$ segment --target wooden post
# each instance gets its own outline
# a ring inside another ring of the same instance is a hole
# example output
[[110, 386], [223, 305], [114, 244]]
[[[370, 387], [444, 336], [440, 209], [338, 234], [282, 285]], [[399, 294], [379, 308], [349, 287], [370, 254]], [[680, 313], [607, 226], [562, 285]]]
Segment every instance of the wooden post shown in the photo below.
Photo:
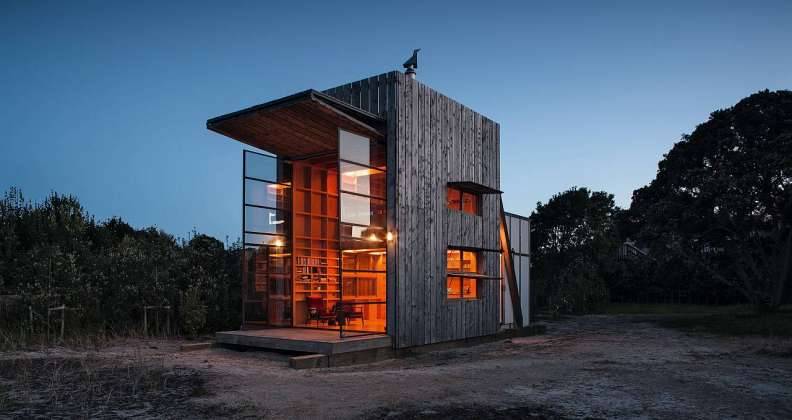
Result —
[[47, 338], [49, 342], [50, 330], [51, 312], [61, 310], [61, 317], [60, 336], [61, 342], [64, 336], [65, 330], [65, 312], [66, 308], [65, 305], [60, 305], [62, 306], [47, 309]]
[[144, 313], [143, 314], [143, 327], [144, 337], [148, 337], [147, 326], [147, 312], [148, 306], [145, 306], [144, 304], [143, 309]]
[[29, 326], [31, 338], [33, 337], [34, 331], [33, 320], [34, 322], [33, 314], [32, 305], [29, 305], [29, 320], [30, 326]]
[[166, 333], [168, 337], [171, 335], [170, 323], [171, 313], [171, 308], [169, 305], [165, 307], [167, 311], [166, 326]]

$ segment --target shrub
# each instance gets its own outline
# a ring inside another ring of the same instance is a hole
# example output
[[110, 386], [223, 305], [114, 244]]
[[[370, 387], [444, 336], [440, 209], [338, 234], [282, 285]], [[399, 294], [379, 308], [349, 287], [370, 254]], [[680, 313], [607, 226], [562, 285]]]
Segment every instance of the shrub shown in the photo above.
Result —
[[192, 287], [182, 294], [180, 309], [180, 318], [182, 331], [192, 338], [196, 337], [200, 331], [202, 331], [206, 324], [207, 309], [200, 298], [200, 292], [196, 287]]

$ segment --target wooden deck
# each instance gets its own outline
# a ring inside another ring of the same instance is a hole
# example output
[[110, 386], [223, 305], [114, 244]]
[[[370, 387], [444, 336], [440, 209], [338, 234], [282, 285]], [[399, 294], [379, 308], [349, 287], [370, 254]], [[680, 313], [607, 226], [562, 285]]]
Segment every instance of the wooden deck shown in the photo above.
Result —
[[218, 343], [253, 347], [267, 349], [291, 351], [329, 355], [356, 352], [386, 348], [390, 348], [392, 344], [390, 337], [384, 334], [364, 335], [341, 338], [338, 331], [300, 328], [267, 328], [269, 329], [216, 332], [215, 338]]

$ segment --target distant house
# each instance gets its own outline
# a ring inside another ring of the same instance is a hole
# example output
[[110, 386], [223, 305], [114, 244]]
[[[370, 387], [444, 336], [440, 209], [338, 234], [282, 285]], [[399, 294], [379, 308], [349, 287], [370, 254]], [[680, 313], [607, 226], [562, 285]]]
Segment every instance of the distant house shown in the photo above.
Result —
[[618, 248], [617, 255], [619, 259], [631, 259], [647, 257], [649, 256], [648, 248], [640, 247], [636, 242], [631, 240], [627, 238], [622, 245]]

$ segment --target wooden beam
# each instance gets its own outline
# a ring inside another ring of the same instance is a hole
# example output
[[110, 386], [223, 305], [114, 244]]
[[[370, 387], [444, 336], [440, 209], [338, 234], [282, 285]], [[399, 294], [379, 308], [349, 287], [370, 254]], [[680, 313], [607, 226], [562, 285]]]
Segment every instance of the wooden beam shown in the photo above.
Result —
[[521, 303], [511, 250], [509, 233], [506, 224], [506, 218], [502, 200], [499, 200], [500, 206], [499, 217], [500, 233], [500, 237], [504, 266], [505, 276], [508, 282], [511, 301], [512, 305], [514, 321], [518, 328], [523, 327], [523, 320]]

